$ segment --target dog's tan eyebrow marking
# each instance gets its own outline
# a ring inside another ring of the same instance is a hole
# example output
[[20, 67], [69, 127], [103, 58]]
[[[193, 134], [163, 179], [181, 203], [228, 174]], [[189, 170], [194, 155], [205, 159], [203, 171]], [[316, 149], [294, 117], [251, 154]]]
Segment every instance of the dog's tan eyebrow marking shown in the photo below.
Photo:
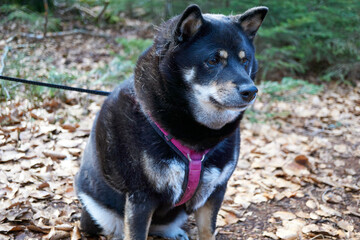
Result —
[[221, 50], [220, 49], [219, 54], [220, 57], [225, 59], [228, 58], [228, 52], [225, 50]]
[[241, 50], [239, 53], [239, 58], [241, 59], [245, 58], [246, 54], [245, 55], [245, 51]]

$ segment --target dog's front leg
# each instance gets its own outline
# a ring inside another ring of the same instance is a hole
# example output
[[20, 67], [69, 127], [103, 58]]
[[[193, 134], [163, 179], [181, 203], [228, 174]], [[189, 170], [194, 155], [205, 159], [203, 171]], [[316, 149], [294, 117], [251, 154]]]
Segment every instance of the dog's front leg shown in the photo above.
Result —
[[222, 203], [224, 196], [226, 188], [226, 185], [217, 188], [214, 193], [210, 196], [206, 203], [203, 206], [196, 210], [195, 214], [196, 222], [198, 229], [199, 239], [202, 240], [215, 240], [215, 236], [214, 234], [216, 226], [216, 221], [217, 215]]
[[125, 236], [124, 240], [146, 240], [147, 238], [149, 227], [151, 223], [152, 215], [157, 206], [157, 202], [155, 198], [150, 198], [147, 194], [138, 192], [131, 194], [127, 194], [126, 199], [125, 207], [124, 226], [124, 232]]

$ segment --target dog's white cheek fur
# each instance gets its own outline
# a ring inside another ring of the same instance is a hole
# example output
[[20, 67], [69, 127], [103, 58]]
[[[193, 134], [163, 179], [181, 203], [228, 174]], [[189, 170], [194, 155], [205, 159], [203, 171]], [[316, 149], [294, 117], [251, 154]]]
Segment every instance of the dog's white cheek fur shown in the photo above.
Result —
[[84, 193], [79, 193], [78, 196], [86, 210], [88, 211], [94, 221], [103, 229], [103, 233], [106, 235], [112, 235], [115, 237], [123, 238], [123, 233], [124, 225], [123, 220], [119, 215], [100, 204], [98, 202], [88, 195]]
[[190, 100], [193, 102], [192, 107], [193, 116], [195, 117], [196, 121], [210, 128], [215, 129], [220, 129], [226, 124], [234, 120], [240, 113], [246, 109], [246, 108], [234, 110], [226, 109], [220, 109], [212, 104], [210, 101], [210, 96], [217, 100], [218, 102], [222, 102], [218, 96], [218, 88], [214, 85], [207, 85], [193, 84], [193, 92], [191, 97], [190, 95]]
[[161, 164], [156, 164], [154, 160], [150, 157], [145, 152], [142, 161], [144, 172], [150, 182], [155, 186], [157, 191], [161, 192], [165, 190], [165, 188], [169, 188], [173, 191], [172, 202], [175, 203], [179, 200], [182, 192], [182, 184], [184, 180], [185, 176], [185, 167], [184, 163], [182, 163], [176, 160], [170, 160], [168, 164], [160, 165]]
[[194, 66], [193, 68], [184, 70], [183, 76], [186, 82], [192, 86], [193, 90], [189, 97], [191, 102], [193, 102], [192, 107], [193, 107], [192, 111], [194, 118], [195, 116], [196, 121], [210, 128], [215, 129], [220, 129], [226, 124], [234, 120], [240, 113], [246, 109], [232, 110], [227, 110], [229, 109], [222, 110], [214, 106], [209, 100], [210, 96], [217, 100], [217, 101], [222, 102], [218, 95], [218, 88], [214, 85], [206, 85], [206, 86], [194, 83], [194, 79], [196, 78], [196, 70]]
[[186, 69], [184, 72], [184, 79], [187, 81], [185, 82], [192, 83], [195, 77], [196, 73], [196, 71], [194, 67], [190, 69]]

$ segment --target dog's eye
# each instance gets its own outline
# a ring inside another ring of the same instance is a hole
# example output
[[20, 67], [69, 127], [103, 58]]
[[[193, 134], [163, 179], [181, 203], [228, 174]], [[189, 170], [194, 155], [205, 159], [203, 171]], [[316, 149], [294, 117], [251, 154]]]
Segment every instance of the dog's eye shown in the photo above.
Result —
[[216, 56], [211, 57], [207, 62], [208, 65], [213, 66], [217, 65], [220, 61], [220, 56], [218, 55], [214, 55]]
[[247, 58], [242, 58], [240, 61], [242, 65], [246, 66], [248, 63], [249, 62]]

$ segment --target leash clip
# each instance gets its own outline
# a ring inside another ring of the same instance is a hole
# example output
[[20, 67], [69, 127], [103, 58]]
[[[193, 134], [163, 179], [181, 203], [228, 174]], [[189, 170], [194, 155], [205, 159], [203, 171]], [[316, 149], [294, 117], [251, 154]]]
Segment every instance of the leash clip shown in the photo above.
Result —
[[[187, 157], [190, 162], [192, 161], [191, 157], [190, 157], [189, 153], [187, 153]], [[201, 163], [205, 158], [205, 154], [203, 154], [202, 156]]]

